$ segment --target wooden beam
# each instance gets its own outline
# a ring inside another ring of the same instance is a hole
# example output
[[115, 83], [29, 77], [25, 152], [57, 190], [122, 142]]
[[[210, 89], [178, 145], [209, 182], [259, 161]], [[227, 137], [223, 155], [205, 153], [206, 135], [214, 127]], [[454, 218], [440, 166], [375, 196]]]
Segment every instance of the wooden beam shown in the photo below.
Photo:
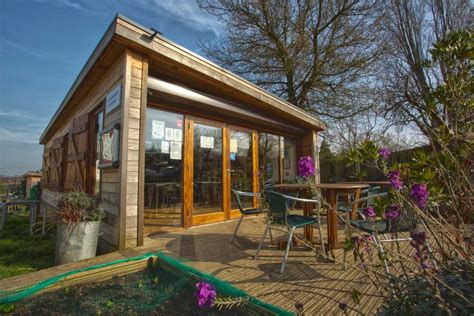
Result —
[[140, 114], [140, 127], [139, 150], [139, 171], [138, 184], [139, 188], [138, 195], [138, 213], [137, 246], [142, 246], [144, 242], [144, 210], [145, 188], [145, 152], [146, 130], [146, 122], [147, 100], [147, 94], [148, 66], [149, 66], [148, 59], [144, 57], [142, 64], [142, 76], [141, 91]]

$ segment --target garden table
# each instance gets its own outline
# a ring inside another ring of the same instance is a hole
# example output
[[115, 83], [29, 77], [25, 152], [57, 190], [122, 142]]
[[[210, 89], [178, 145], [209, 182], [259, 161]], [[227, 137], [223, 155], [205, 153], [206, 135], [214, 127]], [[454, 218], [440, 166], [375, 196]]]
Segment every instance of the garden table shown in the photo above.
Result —
[[[359, 199], [360, 197], [361, 190], [370, 186], [364, 183], [320, 183], [313, 186], [316, 188], [321, 189], [323, 195], [326, 201], [330, 206], [327, 217], [328, 250], [331, 251], [331, 250], [343, 247], [343, 243], [338, 241], [338, 235], [337, 228], [338, 224], [337, 217], [337, 199], [336, 197], [338, 193], [353, 193], [355, 200]], [[298, 191], [302, 193], [305, 198], [312, 198], [311, 195], [310, 185], [306, 184], [281, 184], [274, 186], [275, 190], [282, 191]], [[303, 204], [304, 216], [311, 216], [313, 206], [308, 203]], [[307, 227], [304, 232], [305, 238], [312, 241], [313, 239], [313, 227]], [[357, 210], [358, 205], [354, 204], [352, 210], [353, 218], [356, 218]]]

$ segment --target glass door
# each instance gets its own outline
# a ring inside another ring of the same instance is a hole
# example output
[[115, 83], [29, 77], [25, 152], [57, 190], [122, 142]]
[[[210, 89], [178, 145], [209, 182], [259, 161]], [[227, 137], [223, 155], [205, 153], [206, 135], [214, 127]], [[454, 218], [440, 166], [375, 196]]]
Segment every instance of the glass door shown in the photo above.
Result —
[[182, 171], [183, 159], [182, 155], [183, 141], [183, 115], [148, 107], [146, 115], [145, 163], [144, 208], [144, 216], [145, 234], [163, 230], [166, 230], [171, 227], [182, 227]]
[[[251, 131], [245, 131], [234, 129], [230, 129], [229, 152], [230, 168], [228, 173], [230, 177], [230, 188], [236, 190], [248, 192], [253, 192], [253, 160], [252, 139], [252, 135]], [[253, 206], [253, 198], [243, 198], [242, 203], [245, 208], [249, 208]], [[230, 204], [231, 210], [237, 210], [238, 206], [234, 196], [231, 193], [230, 198], [231, 200]]]
[[223, 185], [224, 175], [223, 171], [224, 155], [223, 147], [224, 135], [223, 126], [210, 124], [195, 120], [193, 126], [193, 134], [194, 138], [193, 145], [193, 180], [192, 184], [193, 196], [192, 207], [193, 225], [197, 225], [215, 221], [224, 220], [225, 216], [223, 204], [224, 198], [224, 192]]

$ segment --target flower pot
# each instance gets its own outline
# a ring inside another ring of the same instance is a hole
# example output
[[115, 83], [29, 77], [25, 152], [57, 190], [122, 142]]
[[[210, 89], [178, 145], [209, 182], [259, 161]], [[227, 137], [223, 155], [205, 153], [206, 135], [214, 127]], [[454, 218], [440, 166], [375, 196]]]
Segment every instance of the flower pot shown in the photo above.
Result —
[[56, 265], [59, 265], [94, 257], [96, 256], [96, 252], [99, 233], [100, 221], [92, 221], [75, 223], [71, 226], [64, 223], [58, 223], [57, 228], [55, 260]]

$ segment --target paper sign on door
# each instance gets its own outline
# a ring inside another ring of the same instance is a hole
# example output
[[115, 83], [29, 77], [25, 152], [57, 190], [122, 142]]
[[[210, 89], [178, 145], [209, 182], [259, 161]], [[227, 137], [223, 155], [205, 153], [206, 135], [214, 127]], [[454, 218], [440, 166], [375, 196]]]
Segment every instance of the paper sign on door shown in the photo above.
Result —
[[152, 139], [161, 139], [164, 137], [165, 123], [162, 121], [152, 120]]
[[213, 149], [214, 147], [214, 137], [205, 136], [201, 136], [200, 139], [200, 147], [203, 148], [208, 148]]
[[170, 159], [177, 160], [181, 160], [181, 149], [182, 147], [180, 142], [171, 142], [170, 145]]

